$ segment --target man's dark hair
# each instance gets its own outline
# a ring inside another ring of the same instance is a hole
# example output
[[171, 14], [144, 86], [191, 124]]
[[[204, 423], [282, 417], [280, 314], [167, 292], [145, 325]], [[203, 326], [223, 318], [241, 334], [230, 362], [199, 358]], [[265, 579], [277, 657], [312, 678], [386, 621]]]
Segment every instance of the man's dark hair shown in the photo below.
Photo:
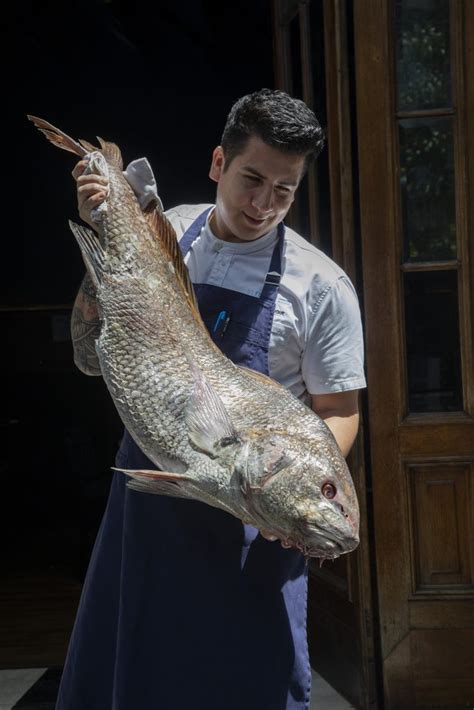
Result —
[[305, 167], [318, 156], [324, 146], [324, 133], [313, 111], [301, 100], [293, 98], [281, 90], [262, 89], [242, 97], [233, 105], [228, 115], [221, 141], [225, 158], [225, 169], [227, 169], [234, 158], [243, 152], [250, 137], [257, 136], [268, 145], [289, 154], [304, 155], [306, 158]]

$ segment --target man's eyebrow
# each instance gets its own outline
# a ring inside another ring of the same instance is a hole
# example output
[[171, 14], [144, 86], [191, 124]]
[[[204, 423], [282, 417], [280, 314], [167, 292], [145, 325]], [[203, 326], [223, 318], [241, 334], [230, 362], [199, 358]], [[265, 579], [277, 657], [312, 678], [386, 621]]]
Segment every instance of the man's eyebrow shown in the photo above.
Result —
[[[261, 179], [267, 179], [261, 173], [252, 167], [243, 165], [242, 168], [245, 171], [249, 172], [257, 177]], [[297, 182], [290, 179], [286, 180], [282, 180], [278, 183], [283, 186], [294, 187], [298, 186], [298, 182]]]

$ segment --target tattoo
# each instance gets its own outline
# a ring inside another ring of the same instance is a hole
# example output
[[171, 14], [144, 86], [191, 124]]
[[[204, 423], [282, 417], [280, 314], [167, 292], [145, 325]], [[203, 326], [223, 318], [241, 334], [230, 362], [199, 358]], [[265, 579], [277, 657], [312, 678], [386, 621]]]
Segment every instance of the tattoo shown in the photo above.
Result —
[[81, 284], [80, 291], [81, 291], [95, 301], [96, 299], [96, 291], [91, 279], [88, 273], [86, 273], [83, 280]]
[[98, 311], [95, 289], [87, 273], [82, 283], [74, 304], [71, 319], [71, 330], [74, 353], [74, 362], [81, 371], [88, 375], [101, 375], [99, 360], [95, 348], [95, 341], [100, 336], [101, 323]]

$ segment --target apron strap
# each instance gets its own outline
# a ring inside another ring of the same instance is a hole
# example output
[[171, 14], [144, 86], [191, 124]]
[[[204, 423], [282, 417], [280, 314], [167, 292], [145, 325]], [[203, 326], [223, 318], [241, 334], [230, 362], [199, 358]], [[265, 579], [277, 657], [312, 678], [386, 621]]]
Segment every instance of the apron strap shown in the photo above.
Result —
[[269, 295], [272, 290], [278, 291], [281, 278], [284, 240], [285, 227], [284, 222], [280, 222], [277, 228], [278, 240], [273, 252], [270, 265], [269, 270], [265, 278], [264, 286], [261, 293], [261, 297]]
[[199, 235], [206, 221], [208, 215], [213, 208], [212, 205], [199, 215], [184, 233], [179, 243], [183, 258], [185, 257], [194, 241]]

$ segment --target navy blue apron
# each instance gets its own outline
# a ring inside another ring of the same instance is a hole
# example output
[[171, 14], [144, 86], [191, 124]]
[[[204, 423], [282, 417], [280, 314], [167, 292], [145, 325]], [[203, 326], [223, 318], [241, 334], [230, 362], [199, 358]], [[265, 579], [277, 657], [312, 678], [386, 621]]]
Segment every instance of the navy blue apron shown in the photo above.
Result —
[[[307, 578], [305, 561], [300, 553], [264, 539], [255, 528], [245, 525], [229, 514], [198, 502], [141, 493], [126, 488], [126, 477], [118, 472], [113, 479], [108, 503], [91, 558], [66, 661], [56, 710], [306, 710], [309, 706], [311, 676], [306, 637]], [[283, 223], [260, 298], [205, 284], [195, 284], [201, 314], [217, 346], [235, 362], [268, 374], [268, 349], [280, 274], [284, 230]], [[118, 467], [136, 469], [154, 467], [125, 431], [116, 462]], [[180, 245], [185, 256], [208, 216], [207, 209], [183, 236]]]

